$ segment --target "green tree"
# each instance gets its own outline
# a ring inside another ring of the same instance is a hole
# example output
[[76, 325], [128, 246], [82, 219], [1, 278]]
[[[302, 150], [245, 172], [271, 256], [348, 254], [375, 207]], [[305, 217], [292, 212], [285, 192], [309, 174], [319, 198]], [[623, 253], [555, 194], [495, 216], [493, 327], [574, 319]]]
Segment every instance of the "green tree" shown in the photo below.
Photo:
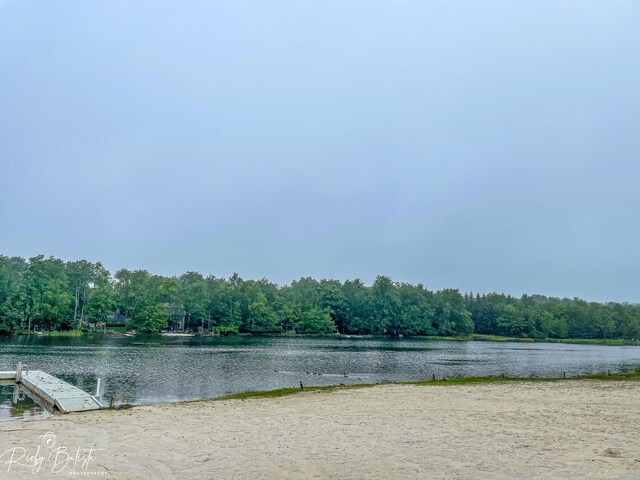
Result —
[[504, 307], [498, 320], [499, 333], [503, 335], [518, 337], [523, 336], [527, 326], [525, 315], [524, 311], [516, 306], [509, 304]]
[[371, 292], [360, 279], [354, 280], [345, 282], [342, 289], [344, 298], [342, 312], [343, 312], [342, 329], [341, 333], [360, 334], [370, 334], [372, 330], [372, 311]]
[[263, 293], [261, 291], [254, 300], [249, 304], [248, 317], [245, 323], [247, 331], [254, 333], [268, 333], [279, 332], [282, 330], [277, 316], [266, 300]]
[[83, 311], [87, 319], [94, 322], [108, 322], [113, 315], [116, 305], [114, 288], [108, 276], [108, 272], [104, 275], [94, 277], [93, 283], [85, 297], [83, 305]]
[[457, 289], [445, 289], [435, 293], [434, 297], [435, 311], [435, 316], [433, 324], [439, 335], [466, 335], [474, 332], [474, 326], [471, 314], [466, 308], [463, 297]]
[[202, 326], [208, 328], [209, 326], [209, 319], [207, 313], [207, 306], [208, 300], [206, 279], [200, 274], [195, 272], [188, 272], [178, 277], [179, 289], [179, 301], [184, 307], [187, 318], [187, 326], [192, 327]]
[[9, 257], [0, 255], [0, 335], [11, 333], [15, 326], [18, 317], [14, 314], [15, 308], [11, 300], [16, 298], [24, 274], [28, 267], [27, 263], [23, 258], [17, 257]]
[[159, 304], [151, 304], [139, 309], [132, 318], [128, 320], [127, 325], [128, 329], [134, 330], [138, 333], [149, 334], [158, 333], [167, 327], [168, 317], [168, 313], [165, 307]]
[[10, 315], [30, 331], [33, 324], [39, 328], [48, 330], [54, 328], [66, 329], [71, 328], [71, 312], [72, 298], [68, 291], [68, 285], [63, 262], [52, 257], [46, 258], [42, 255], [30, 259], [19, 287], [10, 299], [11, 309]]
[[297, 318], [294, 323], [294, 328], [297, 333], [308, 334], [327, 334], [335, 332], [336, 327], [328, 310], [323, 310], [317, 307], [314, 307], [302, 310], [298, 312]]
[[433, 325], [433, 320], [435, 316], [435, 307], [433, 297], [433, 293], [425, 289], [423, 285], [414, 286], [403, 282], [398, 289], [398, 294], [400, 302], [400, 314], [394, 323], [394, 327], [397, 333], [407, 336], [416, 335], [435, 335], [437, 332]]
[[372, 323], [371, 330], [373, 334], [382, 335], [388, 333], [390, 328], [393, 334], [397, 334], [398, 330], [397, 321], [400, 317], [400, 312], [398, 295], [396, 287], [389, 277], [385, 276], [377, 276], [371, 290], [372, 298]]

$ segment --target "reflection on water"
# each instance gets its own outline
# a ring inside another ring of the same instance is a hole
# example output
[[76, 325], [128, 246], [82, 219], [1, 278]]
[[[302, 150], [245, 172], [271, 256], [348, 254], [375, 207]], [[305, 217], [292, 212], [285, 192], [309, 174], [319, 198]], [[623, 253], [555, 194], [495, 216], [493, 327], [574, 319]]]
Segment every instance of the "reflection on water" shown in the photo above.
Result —
[[0, 381], [0, 420], [6, 420], [12, 418], [21, 418], [25, 419], [40, 418], [44, 418], [51, 415], [44, 406], [38, 403], [26, 389], [19, 385], [8, 381]]
[[[94, 394], [98, 377], [102, 379], [101, 400], [108, 404], [112, 397], [115, 403], [144, 403], [202, 398], [243, 391], [298, 386], [300, 381], [307, 385], [412, 380], [436, 377], [496, 375], [554, 377], [609, 370], [626, 370], [640, 365], [640, 347], [621, 347], [586, 345], [495, 343], [491, 342], [445, 342], [441, 341], [270, 337], [175, 337], [144, 339], [129, 337], [90, 336], [78, 338], [24, 336], [0, 340], [0, 370], [14, 370], [18, 361], [27, 362], [32, 369], [43, 370]], [[2, 408], [10, 408], [4, 400], [8, 394], [3, 390]]]

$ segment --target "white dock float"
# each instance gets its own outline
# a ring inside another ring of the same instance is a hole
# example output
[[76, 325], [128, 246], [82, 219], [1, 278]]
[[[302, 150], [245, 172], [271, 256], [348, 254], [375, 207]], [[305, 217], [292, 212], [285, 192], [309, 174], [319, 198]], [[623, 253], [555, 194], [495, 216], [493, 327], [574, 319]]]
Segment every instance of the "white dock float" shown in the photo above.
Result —
[[52, 409], [56, 408], [65, 413], [95, 410], [103, 408], [103, 405], [95, 398], [88, 393], [60, 379], [41, 371], [23, 371], [19, 370], [16, 372], [0, 372], [0, 380], [11, 380], [21, 385], [39, 399]]

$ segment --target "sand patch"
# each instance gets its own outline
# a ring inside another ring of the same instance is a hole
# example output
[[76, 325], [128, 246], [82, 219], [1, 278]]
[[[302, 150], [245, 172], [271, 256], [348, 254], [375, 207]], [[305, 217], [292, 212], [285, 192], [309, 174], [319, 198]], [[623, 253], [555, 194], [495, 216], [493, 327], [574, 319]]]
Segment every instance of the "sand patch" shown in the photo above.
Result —
[[[567, 381], [552, 383], [517, 383], [437, 386], [384, 385], [372, 388], [303, 393], [287, 397], [152, 405], [125, 410], [65, 415], [37, 421], [13, 421], [0, 424], [0, 454], [13, 446], [32, 448], [46, 432], [54, 433], [57, 445], [71, 449], [93, 446], [97, 449], [87, 470], [100, 473], [90, 478], [144, 479], [148, 478], [291, 479], [322, 478], [338, 479], [471, 478], [607, 478], [640, 479], [640, 382]], [[5, 476], [7, 463], [1, 463], [2, 478], [45, 478], [53, 476], [44, 466], [34, 477], [28, 469], [15, 467]]]

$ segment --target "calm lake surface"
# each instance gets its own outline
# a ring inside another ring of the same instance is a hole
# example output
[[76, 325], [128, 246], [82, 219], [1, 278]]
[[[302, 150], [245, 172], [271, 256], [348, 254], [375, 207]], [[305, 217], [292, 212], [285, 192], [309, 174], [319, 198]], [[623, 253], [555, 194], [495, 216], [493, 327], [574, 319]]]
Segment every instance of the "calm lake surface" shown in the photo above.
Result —
[[[15, 370], [18, 361], [26, 362], [32, 370], [42, 370], [59, 377], [91, 393], [95, 393], [97, 378], [102, 380], [101, 397], [107, 404], [112, 397], [116, 404], [161, 402], [203, 398], [250, 390], [263, 390], [284, 387], [298, 387], [301, 380], [305, 385], [323, 385], [425, 379], [435, 375], [439, 377], [495, 375], [553, 377], [609, 370], [630, 370], [640, 365], [640, 346], [618, 347], [564, 344], [473, 342], [270, 337], [167, 337], [150, 339], [91, 336], [75, 338], [22, 336], [0, 340], [0, 370]], [[41, 416], [47, 414], [23, 393], [15, 392], [13, 384], [0, 385], [0, 419]], [[14, 403], [17, 394], [22, 400]]]

